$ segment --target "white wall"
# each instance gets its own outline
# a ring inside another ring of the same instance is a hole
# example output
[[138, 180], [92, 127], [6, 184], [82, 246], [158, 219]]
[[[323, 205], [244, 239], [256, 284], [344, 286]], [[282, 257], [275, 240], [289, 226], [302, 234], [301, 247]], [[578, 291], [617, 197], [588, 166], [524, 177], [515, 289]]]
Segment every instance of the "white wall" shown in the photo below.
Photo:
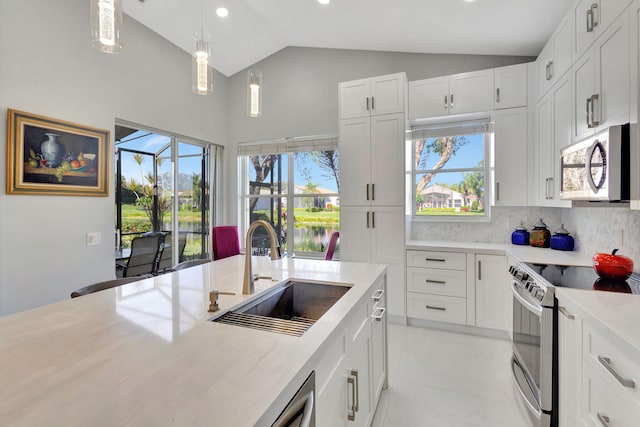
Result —
[[[0, 0], [0, 116], [10, 108], [110, 130], [111, 136], [110, 148], [113, 155], [114, 120], [118, 118], [225, 145], [228, 139], [228, 78], [216, 73], [215, 96], [203, 97], [191, 92], [191, 56], [126, 16], [124, 20], [123, 54], [110, 56], [89, 46], [89, 2], [85, 0], [52, 1], [48, 0]], [[114, 190], [112, 185], [108, 197], [65, 197], [10, 195], [0, 194], [0, 316], [68, 298], [71, 291], [94, 282], [114, 278]], [[102, 245], [86, 246], [86, 232], [102, 232]], [[6, 151], [0, 151], [0, 163], [6, 171]], [[0, 135], [6, 135], [6, 119], [0, 121]], [[5, 173], [0, 175], [0, 187], [5, 188]], [[109, 183], [113, 182], [113, 171], [110, 169]]]

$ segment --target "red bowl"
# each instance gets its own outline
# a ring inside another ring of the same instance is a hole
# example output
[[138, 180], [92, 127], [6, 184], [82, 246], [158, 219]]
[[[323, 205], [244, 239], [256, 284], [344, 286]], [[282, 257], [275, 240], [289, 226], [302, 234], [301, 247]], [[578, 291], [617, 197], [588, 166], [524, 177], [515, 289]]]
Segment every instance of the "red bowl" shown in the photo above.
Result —
[[595, 254], [592, 259], [594, 269], [598, 275], [602, 278], [616, 280], [624, 280], [632, 274], [634, 262], [626, 256], [616, 255], [617, 249], [615, 249], [612, 254], [600, 253]]

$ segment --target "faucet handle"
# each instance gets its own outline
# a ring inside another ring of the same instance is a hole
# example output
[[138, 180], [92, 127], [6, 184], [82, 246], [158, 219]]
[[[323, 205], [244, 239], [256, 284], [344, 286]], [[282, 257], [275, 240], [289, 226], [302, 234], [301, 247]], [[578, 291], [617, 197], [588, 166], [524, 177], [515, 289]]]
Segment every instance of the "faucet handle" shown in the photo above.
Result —
[[219, 310], [219, 306], [217, 302], [218, 300], [219, 295], [235, 295], [235, 293], [233, 292], [226, 292], [215, 290], [211, 291], [210, 290], [209, 296], [210, 304], [208, 310], [210, 312], [214, 312]]

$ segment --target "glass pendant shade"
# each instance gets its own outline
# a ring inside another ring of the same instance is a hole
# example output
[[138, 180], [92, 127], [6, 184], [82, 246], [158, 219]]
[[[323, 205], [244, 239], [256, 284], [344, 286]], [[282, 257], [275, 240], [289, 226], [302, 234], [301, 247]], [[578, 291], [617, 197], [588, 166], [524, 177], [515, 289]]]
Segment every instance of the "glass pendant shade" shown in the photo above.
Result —
[[204, 37], [199, 37], [196, 33], [195, 40], [195, 44], [192, 62], [192, 69], [193, 75], [192, 80], [194, 93], [202, 95], [207, 95], [213, 93], [213, 69], [210, 64], [212, 58], [211, 51], [211, 47], [212, 43], [204, 40]]
[[247, 80], [247, 115], [250, 117], [260, 117], [262, 114], [262, 92], [263, 88], [262, 83], [262, 71], [253, 68], [248, 71]]
[[118, 53], [122, 52], [121, 34], [122, 22], [122, 0], [91, 0], [91, 43], [93, 47], [107, 53]]

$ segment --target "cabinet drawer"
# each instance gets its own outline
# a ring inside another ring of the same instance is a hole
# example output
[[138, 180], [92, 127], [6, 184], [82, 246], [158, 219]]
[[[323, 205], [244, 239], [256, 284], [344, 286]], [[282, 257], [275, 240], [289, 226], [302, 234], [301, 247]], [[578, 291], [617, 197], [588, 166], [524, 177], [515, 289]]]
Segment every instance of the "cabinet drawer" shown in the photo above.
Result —
[[451, 323], [466, 324], [466, 298], [461, 298], [407, 292], [407, 313], [408, 317]]
[[414, 267], [423, 267], [453, 270], [466, 270], [466, 253], [423, 251], [408, 250], [407, 253], [407, 266]]
[[613, 427], [634, 427], [638, 425], [638, 419], [640, 419], [638, 408], [610, 387], [600, 373], [596, 372], [598, 370], [586, 359], [583, 368], [582, 403], [580, 416], [585, 426], [596, 427], [610, 426]]
[[[640, 406], [640, 362], [637, 355], [626, 352], [620, 347], [620, 343], [615, 343], [608, 337], [607, 337], [599, 330], [594, 329], [588, 322], [584, 322], [583, 337], [583, 354], [601, 374], [614, 389], [634, 400]], [[623, 386], [623, 382], [627, 384]]]
[[429, 268], [423, 268], [407, 267], [407, 290], [413, 292], [466, 298], [466, 272], [459, 270], [448, 270]]

